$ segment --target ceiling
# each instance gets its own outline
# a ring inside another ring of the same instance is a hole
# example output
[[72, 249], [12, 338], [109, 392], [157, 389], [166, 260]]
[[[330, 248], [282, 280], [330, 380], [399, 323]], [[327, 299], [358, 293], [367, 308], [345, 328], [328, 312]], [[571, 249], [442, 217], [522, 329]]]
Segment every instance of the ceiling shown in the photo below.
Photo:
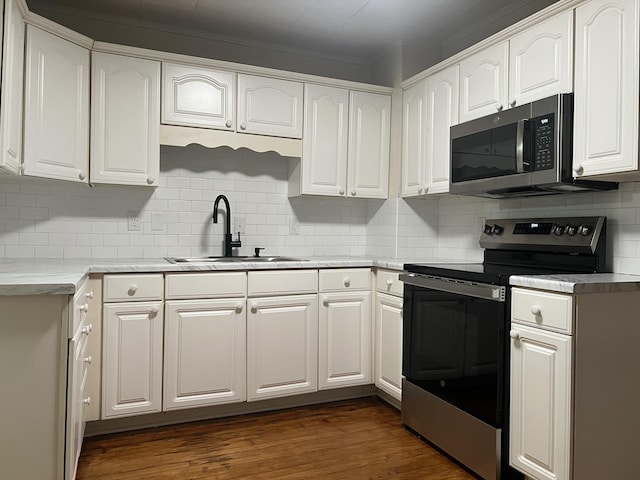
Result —
[[[425, 38], [442, 40], [468, 28], [470, 24], [524, 4], [539, 3], [541, 8], [553, 2], [548, 0], [532, 2], [521, 0], [27, 0], [31, 9], [46, 16], [46, 11], [71, 15], [107, 16], [112, 20], [125, 23], [150, 23], [198, 32], [225, 42], [265, 46], [274, 49], [306, 51], [330, 57], [349, 58], [357, 63], [369, 64], [378, 59], [384, 49], [400, 41], [420, 43]], [[526, 15], [532, 13], [529, 6]]]

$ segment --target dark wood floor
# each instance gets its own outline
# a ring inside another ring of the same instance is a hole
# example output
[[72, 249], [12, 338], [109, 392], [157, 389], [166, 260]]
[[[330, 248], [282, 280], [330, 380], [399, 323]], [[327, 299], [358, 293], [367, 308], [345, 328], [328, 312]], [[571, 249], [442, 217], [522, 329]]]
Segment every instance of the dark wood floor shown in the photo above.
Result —
[[234, 417], [85, 439], [76, 480], [257, 479], [387, 479], [468, 480], [474, 477], [403, 428], [397, 411], [374, 397], [267, 413]]

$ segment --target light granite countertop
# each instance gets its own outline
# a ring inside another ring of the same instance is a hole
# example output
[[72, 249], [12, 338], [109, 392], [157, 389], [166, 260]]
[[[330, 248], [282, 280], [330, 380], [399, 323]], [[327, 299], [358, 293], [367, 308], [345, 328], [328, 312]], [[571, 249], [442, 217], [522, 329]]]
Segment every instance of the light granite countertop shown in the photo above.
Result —
[[640, 291], [640, 275], [635, 275], [608, 273], [597, 273], [593, 274], [564, 274], [521, 276], [510, 276], [510, 283], [511, 285], [564, 293], [579, 294], [588, 293], [619, 292]]
[[321, 258], [306, 258], [302, 261], [270, 262], [252, 262], [250, 258], [245, 262], [221, 263], [171, 263], [163, 258], [153, 259], [77, 259], [71, 260], [19, 259], [0, 259], [0, 295], [28, 295], [73, 294], [87, 275], [93, 273], [102, 274], [107, 273], [164, 272], [213, 271], [286, 269], [375, 267], [402, 271], [404, 263], [409, 263], [416, 259], [405, 259], [362, 257], [323, 257]]

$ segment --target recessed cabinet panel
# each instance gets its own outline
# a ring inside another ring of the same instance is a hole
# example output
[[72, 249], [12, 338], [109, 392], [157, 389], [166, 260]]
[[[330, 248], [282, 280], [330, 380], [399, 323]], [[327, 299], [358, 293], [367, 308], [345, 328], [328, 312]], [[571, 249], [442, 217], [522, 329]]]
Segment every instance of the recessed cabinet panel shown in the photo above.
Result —
[[375, 382], [376, 386], [397, 400], [401, 400], [402, 378], [402, 314], [403, 302], [402, 298], [382, 293], [377, 294], [375, 345]]
[[427, 81], [423, 80], [403, 92], [403, 126], [402, 134], [403, 138], [402, 151], [402, 197], [408, 197], [424, 194], [428, 181], [426, 177], [426, 126], [427, 104]]
[[159, 169], [160, 81], [160, 63], [152, 61], [116, 55], [94, 52], [92, 74], [91, 182], [121, 184], [158, 186]]
[[302, 138], [303, 108], [303, 83], [278, 79], [238, 74], [238, 132], [296, 138]]
[[0, 171], [16, 174], [20, 173], [22, 161], [23, 121], [23, 89], [24, 67], [25, 25], [15, 0], [5, 0], [4, 5], [4, 27], [2, 43], [2, 81], [0, 97], [0, 138], [2, 143], [0, 153]]
[[167, 124], [213, 128], [233, 131], [235, 127], [234, 115], [235, 99], [235, 74], [231, 72], [219, 71], [195, 67], [163, 63], [162, 68], [162, 87], [163, 91], [162, 114], [162, 123]]
[[89, 50], [29, 25], [27, 31], [25, 91], [24, 174], [29, 175], [88, 183], [89, 178]]

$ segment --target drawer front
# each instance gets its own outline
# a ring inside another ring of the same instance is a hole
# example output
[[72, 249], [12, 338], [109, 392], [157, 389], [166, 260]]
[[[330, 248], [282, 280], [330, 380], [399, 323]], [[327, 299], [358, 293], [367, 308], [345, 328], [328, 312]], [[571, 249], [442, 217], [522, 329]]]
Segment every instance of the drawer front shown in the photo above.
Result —
[[571, 334], [573, 321], [573, 300], [572, 296], [547, 292], [542, 292], [518, 288], [513, 287], [512, 290], [512, 321], [527, 324], [562, 333]]
[[247, 291], [247, 276], [245, 272], [225, 272], [223, 273], [202, 273], [174, 274], [166, 275], [166, 299], [194, 299], [217, 298], [244, 297]]
[[376, 274], [376, 291], [402, 297], [403, 295], [403, 282], [398, 279], [401, 272], [392, 270], [378, 270]]
[[261, 296], [284, 295], [298, 294], [317, 293], [317, 270], [278, 270], [276, 271], [257, 271], [248, 273], [248, 296]]
[[324, 270], [320, 270], [319, 275], [319, 290], [322, 292], [360, 290], [371, 290], [371, 270], [368, 268], [359, 268], [357, 269], [346, 269]]
[[104, 280], [103, 302], [143, 301], [158, 300], [163, 300], [164, 283], [162, 274], [135, 274], [133, 275], [105, 275]]

